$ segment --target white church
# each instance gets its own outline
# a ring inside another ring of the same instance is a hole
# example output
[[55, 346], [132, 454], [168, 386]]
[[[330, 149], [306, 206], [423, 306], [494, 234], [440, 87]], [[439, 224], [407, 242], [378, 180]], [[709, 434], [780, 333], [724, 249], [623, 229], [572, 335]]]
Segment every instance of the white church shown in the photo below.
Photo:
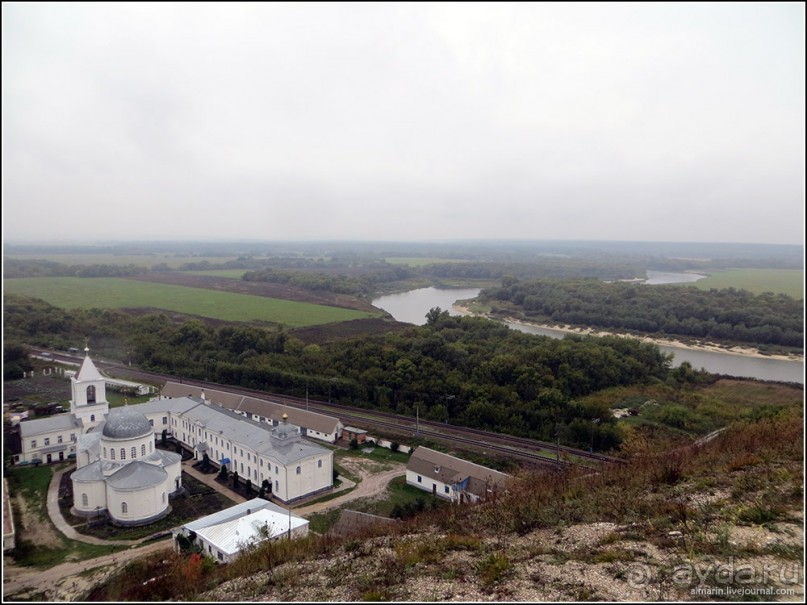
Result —
[[129, 405], [110, 410], [106, 395], [106, 379], [98, 370], [89, 355], [89, 349], [85, 348], [85, 357], [79, 370], [71, 379], [71, 413], [20, 423], [21, 452], [16, 462], [52, 461], [75, 457], [77, 468], [72, 475], [74, 499], [73, 513], [80, 516], [91, 516], [104, 513], [117, 525], [140, 525], [150, 523], [170, 513], [169, 498], [181, 489], [181, 455], [154, 448], [154, 428], [147, 417]]

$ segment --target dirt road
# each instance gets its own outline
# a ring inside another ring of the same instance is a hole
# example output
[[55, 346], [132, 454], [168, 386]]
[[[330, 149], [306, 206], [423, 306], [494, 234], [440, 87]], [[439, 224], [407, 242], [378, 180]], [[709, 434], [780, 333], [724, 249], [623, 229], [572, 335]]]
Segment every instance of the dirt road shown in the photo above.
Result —
[[305, 517], [311, 514], [323, 512], [338, 507], [347, 502], [361, 498], [379, 496], [385, 491], [390, 480], [394, 478], [405, 474], [405, 465], [399, 463], [392, 465], [390, 469], [380, 472], [374, 472], [373, 466], [378, 464], [364, 459], [351, 459], [343, 458], [340, 463], [359, 476], [360, 480], [356, 489], [342, 496], [323, 502], [301, 507], [293, 510], [295, 514]]
[[133, 547], [128, 550], [84, 561], [64, 563], [45, 570], [40, 570], [15, 566], [10, 558], [4, 558], [3, 573], [3, 602], [19, 600], [72, 601], [79, 598], [95, 585], [102, 581], [120, 566], [136, 558], [162, 550], [171, 551], [171, 540], [163, 540], [145, 546]]
[[[170, 539], [142, 546], [133, 546], [125, 551], [79, 562], [64, 563], [46, 570], [39, 570], [15, 566], [10, 558], [4, 556], [3, 575], [3, 602], [39, 600], [46, 601], [76, 601], [95, 585], [103, 581], [121, 566], [136, 558], [162, 550], [170, 550], [172, 546]], [[378, 463], [364, 459], [354, 459], [344, 458], [340, 464], [361, 478], [356, 488], [348, 493], [328, 501], [293, 509], [295, 514], [304, 516], [338, 507], [347, 502], [360, 498], [380, 496], [385, 490], [390, 480], [405, 473], [405, 466], [401, 464], [379, 466]]]

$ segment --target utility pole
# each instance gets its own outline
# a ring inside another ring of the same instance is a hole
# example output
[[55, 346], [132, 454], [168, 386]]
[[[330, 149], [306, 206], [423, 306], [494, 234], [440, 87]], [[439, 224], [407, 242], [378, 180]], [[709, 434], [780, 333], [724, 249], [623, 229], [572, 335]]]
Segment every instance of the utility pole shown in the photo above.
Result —
[[597, 424], [601, 421], [600, 420], [599, 418], [592, 420], [591, 440], [589, 452], [592, 453], [593, 451], [593, 442], [594, 438], [595, 426], [593, 426]]

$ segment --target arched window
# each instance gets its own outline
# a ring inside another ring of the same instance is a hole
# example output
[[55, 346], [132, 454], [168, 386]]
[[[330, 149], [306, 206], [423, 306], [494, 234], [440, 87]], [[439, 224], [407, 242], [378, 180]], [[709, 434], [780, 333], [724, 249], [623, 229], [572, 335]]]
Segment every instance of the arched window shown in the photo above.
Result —
[[106, 459], [107, 455], [107, 450], [105, 446], [103, 449], [103, 455]]
[[301, 474], [301, 468], [302, 467], [298, 466], [296, 468], [296, 474]]
[[121, 510], [122, 514], [127, 514], [128, 512], [128, 505], [126, 502], [122, 502], [121, 505]]
[[146, 454], [146, 446], [144, 443], [141, 447], [141, 456], [145, 456]]
[[93, 413], [90, 417], [91, 422], [95, 422], [95, 416]]
[[131, 457], [132, 459], [136, 459], [137, 455], [137, 450], [135, 446], [134, 445], [131, 449]]
[[95, 386], [89, 385], [86, 390], [87, 399], [87, 403], [95, 403], [96, 401], [96, 391]]
[[81, 498], [83, 508], [84, 507], [88, 507], [88, 496], [86, 493], [82, 493]]
[[279, 483], [276, 479], [275, 484], [275, 492], [279, 491]]
[[318, 460], [318, 468], [322, 468], [322, 460], [320, 460], [322, 459]]
[[120, 458], [121, 460], [125, 460], [126, 459], [126, 455], [125, 448], [121, 447], [123, 448], [120, 448]]
[[111, 448], [110, 451], [110, 459], [115, 460], [116, 457], [114, 448]]

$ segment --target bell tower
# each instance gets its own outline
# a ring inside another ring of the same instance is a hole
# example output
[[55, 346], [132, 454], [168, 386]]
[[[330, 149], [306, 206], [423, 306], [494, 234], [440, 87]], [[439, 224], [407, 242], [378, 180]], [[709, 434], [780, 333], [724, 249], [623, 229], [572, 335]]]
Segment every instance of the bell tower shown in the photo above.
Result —
[[85, 357], [79, 370], [71, 379], [71, 411], [82, 424], [86, 431], [103, 421], [109, 410], [109, 405], [106, 399], [106, 387], [105, 380], [89, 356], [88, 344], [85, 339]]

